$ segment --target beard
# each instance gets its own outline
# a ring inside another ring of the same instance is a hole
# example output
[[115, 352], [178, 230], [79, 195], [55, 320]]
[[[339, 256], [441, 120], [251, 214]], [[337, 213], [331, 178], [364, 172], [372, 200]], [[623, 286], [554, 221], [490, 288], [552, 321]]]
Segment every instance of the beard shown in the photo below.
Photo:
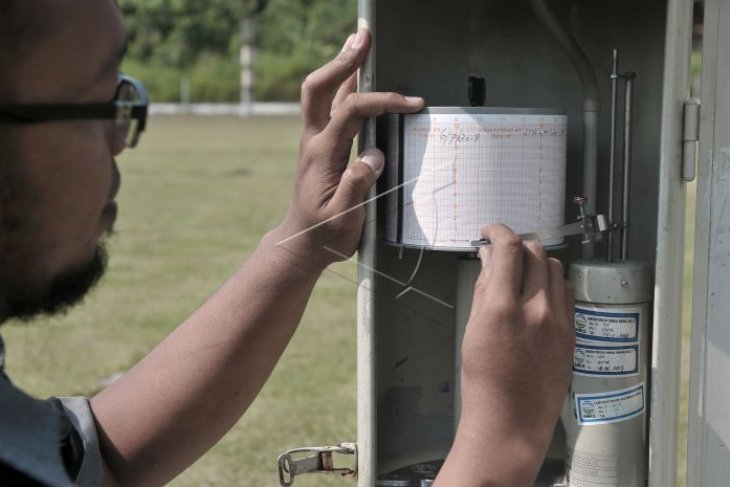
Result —
[[87, 293], [97, 284], [106, 270], [108, 258], [105, 243], [98, 243], [90, 260], [83, 264], [70, 269], [55, 277], [43, 291], [12, 292], [7, 298], [3, 312], [2, 320], [13, 318], [27, 321], [42, 315], [52, 315], [64, 313], [73, 306], [82, 302]]

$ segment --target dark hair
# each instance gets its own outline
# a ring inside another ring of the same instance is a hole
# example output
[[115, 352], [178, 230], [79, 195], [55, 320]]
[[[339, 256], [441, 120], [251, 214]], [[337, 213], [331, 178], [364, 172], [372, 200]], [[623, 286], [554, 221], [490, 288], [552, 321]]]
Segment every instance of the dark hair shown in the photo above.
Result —
[[15, 318], [24, 321], [28, 321], [41, 315], [47, 315], [62, 314], [75, 305], [80, 304], [89, 291], [97, 284], [105, 272], [107, 264], [107, 252], [104, 244], [99, 242], [92, 257], [86, 263], [66, 271], [55, 278], [49, 284], [48, 288], [42, 291], [32, 291], [13, 289], [7, 291], [0, 314], [0, 323], [10, 318]]

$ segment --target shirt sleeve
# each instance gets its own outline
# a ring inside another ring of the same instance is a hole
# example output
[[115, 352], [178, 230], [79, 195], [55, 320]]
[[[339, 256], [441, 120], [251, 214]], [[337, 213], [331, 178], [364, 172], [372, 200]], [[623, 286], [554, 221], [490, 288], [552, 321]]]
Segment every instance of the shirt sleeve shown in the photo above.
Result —
[[101, 485], [103, 469], [98, 437], [93, 417], [88, 399], [84, 397], [62, 397], [53, 399], [61, 413], [68, 419], [77, 434], [69, 436], [68, 444], [63, 447], [73, 450], [83, 450], [80, 463], [73, 468], [76, 472], [74, 482], [79, 487], [97, 487]]

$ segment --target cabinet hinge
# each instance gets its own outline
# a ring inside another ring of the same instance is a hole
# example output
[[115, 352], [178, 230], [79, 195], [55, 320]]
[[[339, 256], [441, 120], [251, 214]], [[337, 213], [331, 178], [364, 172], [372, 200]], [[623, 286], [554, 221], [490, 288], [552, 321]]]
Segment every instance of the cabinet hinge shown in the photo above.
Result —
[[696, 170], [699, 136], [700, 110], [700, 101], [696, 99], [691, 99], [684, 102], [683, 139], [683, 152], [681, 174], [681, 179], [687, 182], [692, 181], [696, 178]]

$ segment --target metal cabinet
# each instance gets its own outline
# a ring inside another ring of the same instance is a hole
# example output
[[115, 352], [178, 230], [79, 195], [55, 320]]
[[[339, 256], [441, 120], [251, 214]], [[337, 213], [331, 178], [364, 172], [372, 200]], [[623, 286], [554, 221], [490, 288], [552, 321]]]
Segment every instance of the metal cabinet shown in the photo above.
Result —
[[[392, 91], [425, 97], [428, 106], [464, 107], [473, 102], [468, 89], [484, 88], [480, 102], [496, 113], [567, 113], [565, 200], [590, 191], [594, 212], [612, 214], [616, 198], [614, 163], [617, 124], [625, 125], [624, 152], [630, 154], [632, 181], [622, 202], [631, 202], [622, 219], [609, 217], [611, 226], [629, 226], [631, 235], [622, 249], [638, 262], [628, 274], [619, 269], [597, 272], [599, 280], [639, 272], [644, 302], [636, 305], [636, 342], [623, 349], [645, 362], [630, 371], [636, 379], [612, 383], [606, 373], [597, 381], [576, 378], [573, 385], [610, 391], [613, 383], [631, 386], [617, 392], [639, 408], [603, 423], [619, 423], [621, 428], [607, 429], [606, 445], [633, 427], [632, 445], [611, 456], [589, 455], [582, 478], [569, 478], [576, 455], [566, 442], [577, 435], [566, 420], [557, 428], [537, 485], [632, 486], [668, 487], [676, 484], [682, 326], [684, 234], [686, 186], [698, 174], [690, 398], [688, 486], [725, 486], [730, 475], [730, 367], [730, 272], [730, 217], [726, 209], [730, 196], [730, 33], [730, 1], [705, 0], [701, 103], [690, 99], [690, 63], [693, 27], [693, 2], [689, 0], [522, 0], [387, 0], [359, 0], [359, 22], [373, 33], [372, 53], [360, 73], [360, 91]], [[331, 470], [331, 453], [356, 453], [358, 486], [427, 486], [449, 450], [458, 413], [458, 362], [459, 322], [465, 320], [462, 304], [476, 274], [468, 252], [443, 252], [389, 244], [388, 217], [393, 207], [386, 196], [394, 189], [381, 184], [367, 204], [368, 215], [359, 256], [358, 297], [358, 428], [357, 443], [320, 450], [305, 468]], [[586, 124], [588, 109], [575, 64], [575, 52], [566, 56], [565, 37], [557, 43], [529, 6], [548, 5], [557, 21], [565, 25], [596, 75], [593, 122]], [[571, 276], [587, 282], [585, 271], [609, 254], [605, 243], [590, 243], [589, 253], [570, 240], [550, 251], [572, 266]], [[402, 136], [385, 117], [367, 122], [360, 137], [361, 150], [375, 146], [392, 153], [393, 141]], [[621, 115], [614, 110], [617, 75], [614, 50], [619, 51], [622, 69], [629, 70], [625, 98], [634, 100]], [[595, 149], [598, 164], [589, 168], [587, 144]], [[611, 296], [604, 301], [605, 305], [634, 303]], [[590, 430], [592, 441], [601, 446], [600, 430]], [[574, 218], [574, 209], [565, 207], [565, 222]], [[632, 279], [619, 277], [620, 287], [630, 287]], [[639, 466], [620, 474], [627, 461]], [[589, 126], [597, 127], [594, 138], [588, 135]], [[601, 307], [584, 313], [600, 316]], [[438, 108], [426, 114], [452, 113]], [[699, 165], [694, 163], [699, 140]], [[460, 114], [480, 113], [458, 109]]]
[[[630, 189], [632, 234], [630, 254], [648, 263], [654, 278], [653, 316], [650, 330], [652, 349], [648, 378], [646, 459], [649, 485], [666, 487], [675, 483], [681, 324], [683, 239], [686, 184], [682, 177], [685, 102], [689, 96], [689, 65], [692, 29], [692, 2], [655, 0], [601, 2], [553, 0], [549, 5], [569, 28], [596, 71], [603, 108], [599, 114], [597, 209], [605, 211], [607, 197], [611, 84], [610, 77], [612, 48], [620, 50], [622, 66], [636, 72], [633, 138], [633, 184]], [[396, 249], [384, 242], [383, 203], [379, 199], [369, 206], [369, 216], [360, 256], [358, 308], [358, 424], [359, 486], [375, 486], [379, 475], [445, 457], [451, 443], [454, 417], [454, 321], [459, 255]], [[374, 33], [373, 52], [359, 79], [363, 91], [391, 91], [424, 96], [429, 106], [467, 106], [467, 79], [472, 76], [485, 78], [487, 107], [560, 107], [569, 115], [566, 197], [582, 193], [582, 137], [581, 85], [567, 57], [531, 12], [528, 2], [468, 0], [449, 2], [430, 0], [359, 1], [360, 22]], [[388, 132], [383, 121], [368, 123], [361, 137], [361, 147], [387, 147]], [[563, 431], [558, 431], [547, 461], [564, 462]], [[577, 245], [555, 252], [569, 263], [580, 256]], [[414, 286], [422, 293], [404, 293], [406, 286]], [[573, 219], [573, 210], [566, 207], [566, 220]]]
[[730, 342], [730, 274], [726, 271], [730, 266], [730, 215], [728, 204], [730, 197], [730, 28], [730, 2], [722, 0], [705, 0], [705, 13], [701, 95], [702, 99], [695, 236], [694, 281], [691, 349], [691, 369], [689, 399], [688, 486], [705, 487], [727, 485], [730, 480]]

